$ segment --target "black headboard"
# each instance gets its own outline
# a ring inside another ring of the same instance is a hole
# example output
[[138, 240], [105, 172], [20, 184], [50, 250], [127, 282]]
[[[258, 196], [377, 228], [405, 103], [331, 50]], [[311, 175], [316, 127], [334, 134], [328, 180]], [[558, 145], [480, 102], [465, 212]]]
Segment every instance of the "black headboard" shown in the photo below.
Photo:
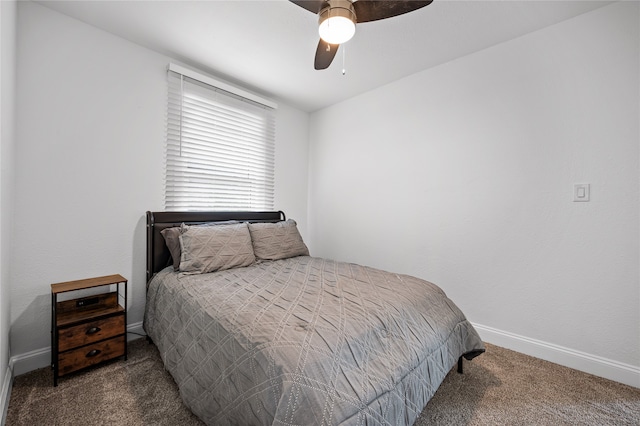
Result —
[[233, 211], [199, 212], [153, 212], [147, 211], [146, 215], [147, 221], [147, 267], [146, 274], [147, 282], [151, 279], [154, 274], [168, 266], [171, 257], [168, 249], [161, 234], [162, 230], [170, 227], [179, 226], [183, 223], [188, 224], [199, 224], [218, 221], [235, 220], [249, 222], [277, 222], [285, 219], [285, 214], [281, 211], [247, 211], [243, 212]]

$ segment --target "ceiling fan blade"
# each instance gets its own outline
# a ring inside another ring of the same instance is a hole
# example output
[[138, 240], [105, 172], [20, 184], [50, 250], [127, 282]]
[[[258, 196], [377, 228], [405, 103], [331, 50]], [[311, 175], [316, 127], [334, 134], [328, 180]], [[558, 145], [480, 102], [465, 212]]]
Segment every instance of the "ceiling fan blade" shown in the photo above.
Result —
[[293, 3], [313, 13], [317, 14], [322, 9], [326, 2], [326, 0], [289, 0]]
[[413, 11], [431, 4], [433, 0], [416, 1], [412, 0], [389, 1], [379, 0], [358, 0], [353, 3], [357, 18], [358, 23], [368, 22], [393, 17]]
[[321, 39], [320, 38], [316, 52], [314, 66], [315, 70], [320, 70], [328, 68], [332, 62], [335, 56], [340, 45], [338, 44], [330, 44]]

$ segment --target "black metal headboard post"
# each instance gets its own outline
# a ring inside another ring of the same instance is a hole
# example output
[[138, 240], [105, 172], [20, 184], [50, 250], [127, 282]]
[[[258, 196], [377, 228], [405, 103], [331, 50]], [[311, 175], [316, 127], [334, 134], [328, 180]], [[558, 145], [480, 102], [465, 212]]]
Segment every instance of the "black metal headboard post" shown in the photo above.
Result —
[[240, 212], [234, 211], [190, 212], [154, 212], [146, 211], [147, 225], [147, 244], [146, 273], [147, 283], [152, 278], [154, 274], [167, 266], [170, 258], [170, 254], [161, 234], [162, 230], [170, 227], [179, 226], [183, 223], [188, 225], [201, 224], [209, 222], [232, 220], [247, 222], [278, 222], [286, 219], [284, 212], [280, 211], [244, 211]]

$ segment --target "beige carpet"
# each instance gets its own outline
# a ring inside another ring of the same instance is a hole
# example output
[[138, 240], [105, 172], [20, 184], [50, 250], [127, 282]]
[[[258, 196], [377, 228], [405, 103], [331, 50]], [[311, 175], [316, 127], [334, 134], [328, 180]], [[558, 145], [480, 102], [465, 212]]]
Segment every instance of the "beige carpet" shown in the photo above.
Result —
[[[470, 362], [465, 362], [465, 373], [460, 375], [454, 371], [450, 372], [415, 424], [419, 426], [432, 425], [640, 425], [640, 389], [623, 385], [533, 358], [491, 345], [487, 345], [487, 352]], [[202, 425], [181, 402], [176, 386], [169, 374], [165, 372], [155, 346], [140, 339], [130, 343], [128, 361], [115, 361], [103, 366], [60, 379], [58, 387], [52, 387], [52, 371], [48, 367], [17, 377], [14, 381], [6, 425]]]

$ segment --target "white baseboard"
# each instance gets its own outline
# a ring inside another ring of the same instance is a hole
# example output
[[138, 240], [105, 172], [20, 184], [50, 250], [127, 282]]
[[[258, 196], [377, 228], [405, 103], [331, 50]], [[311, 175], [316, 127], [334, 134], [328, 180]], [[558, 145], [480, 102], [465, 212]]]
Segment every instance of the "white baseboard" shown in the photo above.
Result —
[[[51, 348], [49, 347], [34, 350], [23, 354], [16, 355], [11, 357], [9, 363], [9, 367], [13, 372], [13, 376], [17, 376], [40, 368], [46, 367], [51, 365]], [[130, 341], [146, 335], [142, 327], [142, 322], [138, 322], [127, 325], [127, 333], [134, 333], [127, 335], [127, 340]]]
[[143, 328], [143, 323], [141, 320], [140, 322], [129, 324], [127, 327], [127, 333], [129, 333], [127, 337], [128, 342], [129, 341], [134, 340], [141, 337], [146, 337], [146, 334]]
[[6, 419], [10, 398], [13, 380], [13, 374], [10, 365], [6, 370], [5, 376], [0, 389], [0, 400], [1, 420], [0, 425], [6, 425]]
[[490, 327], [473, 323], [481, 338], [488, 343], [568, 367], [591, 374], [628, 385], [640, 388], [640, 367], [630, 365], [557, 345], [507, 332]]
[[13, 356], [10, 359], [9, 368], [13, 370], [13, 377], [44, 367], [49, 366], [51, 361], [51, 351], [50, 347], [47, 347], [34, 350], [26, 353]]

